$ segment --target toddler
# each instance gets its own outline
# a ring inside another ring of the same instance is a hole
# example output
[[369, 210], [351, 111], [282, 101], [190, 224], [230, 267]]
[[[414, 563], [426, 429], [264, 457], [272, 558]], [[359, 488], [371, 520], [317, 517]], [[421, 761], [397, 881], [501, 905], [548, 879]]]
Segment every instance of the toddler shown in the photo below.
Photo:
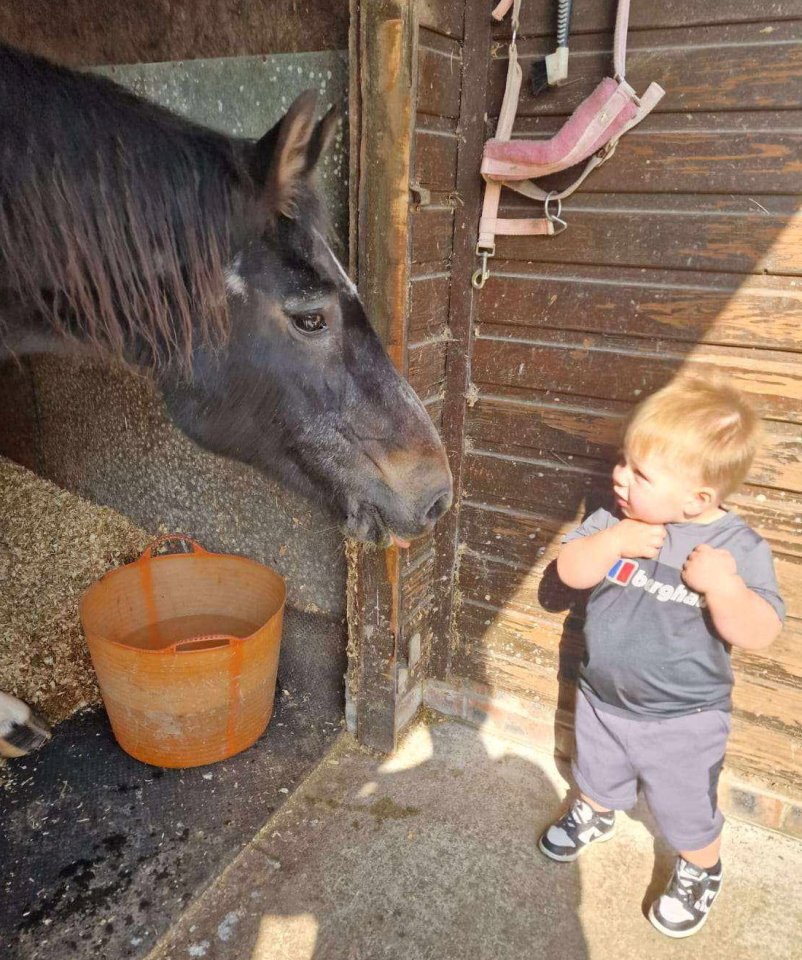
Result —
[[662, 833], [679, 854], [667, 890], [650, 906], [649, 920], [669, 937], [687, 937], [701, 928], [721, 887], [720, 839], [723, 822], [716, 795], [731, 721], [731, 646], [753, 651], [767, 647], [780, 632], [784, 612], [767, 543], [722, 504], [747, 475], [757, 445], [758, 419], [739, 393], [725, 382], [679, 378], [638, 406], [626, 431], [622, 458], [612, 475], [617, 511], [598, 510], [566, 538], [557, 561], [558, 576], [571, 588], [591, 589], [585, 624], [586, 653], [579, 675], [575, 720], [576, 750], [572, 771], [580, 793], [568, 812], [542, 834], [538, 848], [553, 860], [572, 861], [590, 844], [612, 837], [616, 811], [633, 807], [639, 785]]

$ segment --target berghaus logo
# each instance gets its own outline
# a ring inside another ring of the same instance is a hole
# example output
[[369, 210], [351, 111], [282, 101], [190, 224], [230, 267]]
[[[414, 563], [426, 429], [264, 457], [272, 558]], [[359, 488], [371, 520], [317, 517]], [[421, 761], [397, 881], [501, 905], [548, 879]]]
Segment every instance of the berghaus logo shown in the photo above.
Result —
[[628, 585], [634, 574], [639, 568], [639, 564], [635, 560], [623, 558], [620, 558], [614, 565], [607, 574], [606, 578], [612, 582], [624, 586]]
[[652, 595], [660, 602], [669, 602], [680, 603], [694, 607], [706, 607], [706, 600], [695, 592], [687, 589], [683, 583], [673, 584], [664, 583], [649, 576], [645, 570], [641, 570], [637, 561], [627, 558], [621, 558], [613, 566], [606, 575], [606, 579], [616, 585], [623, 587], [632, 586]]

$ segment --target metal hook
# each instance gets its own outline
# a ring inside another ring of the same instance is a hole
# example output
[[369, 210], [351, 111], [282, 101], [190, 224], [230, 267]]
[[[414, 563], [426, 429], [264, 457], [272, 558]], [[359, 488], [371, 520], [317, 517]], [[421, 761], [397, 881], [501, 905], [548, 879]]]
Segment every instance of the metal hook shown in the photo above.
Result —
[[476, 251], [481, 258], [482, 262], [481, 266], [473, 274], [471, 280], [472, 284], [475, 289], [482, 289], [490, 276], [488, 265], [488, 259], [491, 254], [487, 251]]
[[[551, 191], [546, 197], [544, 203], [544, 212], [547, 219], [552, 223], [559, 226], [559, 229], [554, 228], [554, 236], [564, 231], [568, 225], [561, 217], [561, 200], [557, 191]], [[550, 204], [552, 200], [556, 200], [556, 213], [550, 212]]]

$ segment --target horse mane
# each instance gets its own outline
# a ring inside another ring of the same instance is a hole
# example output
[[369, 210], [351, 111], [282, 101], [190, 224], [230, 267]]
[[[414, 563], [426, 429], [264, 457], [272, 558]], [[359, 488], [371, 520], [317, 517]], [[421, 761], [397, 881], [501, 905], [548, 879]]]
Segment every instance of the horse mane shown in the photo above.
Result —
[[139, 98], [106, 79], [57, 67], [44, 60], [0, 45], [0, 288], [21, 304], [34, 306], [38, 321], [66, 336], [155, 368], [176, 362], [186, 369], [195, 339], [214, 346], [224, 342], [230, 329], [224, 278], [232, 246], [232, 220], [236, 216], [238, 199], [251, 187], [238, 141], [191, 123]]

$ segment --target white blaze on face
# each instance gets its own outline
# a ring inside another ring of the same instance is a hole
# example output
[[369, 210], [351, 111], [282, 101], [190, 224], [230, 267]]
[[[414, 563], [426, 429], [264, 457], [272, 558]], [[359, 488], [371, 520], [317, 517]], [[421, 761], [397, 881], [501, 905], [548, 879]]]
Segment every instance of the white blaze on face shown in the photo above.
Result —
[[[355, 285], [334, 253], [324, 237], [317, 229], [313, 228], [316, 235], [329, 255], [341, 280], [351, 295], [361, 302]], [[428, 414], [421, 400], [406, 380], [402, 378], [400, 394], [401, 400], [428, 420]]]
[[224, 274], [226, 289], [231, 295], [238, 296], [247, 301], [247, 287], [240, 273], [241, 258], [238, 254], [226, 268]]
[[329, 255], [341, 280], [348, 291], [354, 298], [359, 299], [357, 288], [327, 242], [324, 236], [315, 228], [314, 232], [321, 242]]

